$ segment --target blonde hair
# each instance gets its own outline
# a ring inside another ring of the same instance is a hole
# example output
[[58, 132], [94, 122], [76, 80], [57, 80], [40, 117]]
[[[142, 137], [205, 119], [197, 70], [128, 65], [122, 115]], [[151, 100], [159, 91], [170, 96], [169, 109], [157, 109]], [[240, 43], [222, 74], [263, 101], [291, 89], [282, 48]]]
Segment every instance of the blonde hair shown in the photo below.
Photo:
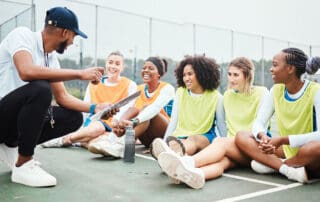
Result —
[[244, 91], [245, 94], [250, 94], [251, 92], [253, 82], [254, 78], [254, 66], [253, 62], [249, 59], [245, 57], [239, 57], [234, 59], [230, 62], [229, 67], [232, 66], [234, 66], [238, 68], [243, 72], [245, 80]]

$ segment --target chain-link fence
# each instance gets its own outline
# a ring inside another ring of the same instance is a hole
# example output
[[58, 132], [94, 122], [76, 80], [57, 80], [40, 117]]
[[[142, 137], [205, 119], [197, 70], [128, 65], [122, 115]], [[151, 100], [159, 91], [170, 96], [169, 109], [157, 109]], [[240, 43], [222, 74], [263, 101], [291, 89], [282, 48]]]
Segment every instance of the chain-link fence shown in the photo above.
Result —
[[13, 29], [19, 26], [24, 26], [28, 27], [34, 31], [35, 25], [34, 17], [35, 13], [35, 7], [31, 4], [20, 2], [1, 0], [0, 3], [0, 13], [2, 14], [0, 18], [0, 41]]
[[[245, 33], [204, 25], [164, 20], [129, 12], [90, 3], [92, 1], [64, 0], [57, 0], [47, 3], [45, 8], [43, 0], [35, 1], [38, 18], [44, 19], [45, 11], [51, 6], [67, 6], [77, 13], [79, 18], [80, 26], [90, 37], [86, 40], [77, 37], [74, 43], [79, 45], [75, 47], [70, 47], [60, 59], [63, 67], [83, 68], [93, 65], [104, 65], [107, 54], [115, 50], [119, 50], [125, 55], [127, 68], [123, 75], [130, 77], [139, 83], [141, 83], [140, 70], [143, 64], [143, 60], [150, 56], [160, 56], [169, 59], [169, 69], [164, 79], [175, 85], [174, 69], [178, 61], [182, 59], [185, 55], [202, 54], [214, 58], [221, 64], [222, 80], [220, 90], [223, 92], [226, 88], [227, 83], [226, 70], [228, 62], [232, 59], [239, 56], [244, 56], [250, 58], [254, 61], [256, 67], [255, 76], [255, 84], [271, 87], [273, 83], [269, 73], [272, 57], [282, 49], [290, 46], [300, 48], [309, 55], [320, 55], [320, 46], [313, 46], [309, 44], [300, 44], [284, 40], [271, 38], [266, 36], [257, 35]], [[3, 35], [18, 24], [31, 24], [31, 17], [35, 11], [31, 8], [13, 18], [0, 28]], [[85, 83], [78, 82], [68, 85], [74, 88], [80, 88], [82, 94]], [[43, 27], [43, 20], [38, 25]]]

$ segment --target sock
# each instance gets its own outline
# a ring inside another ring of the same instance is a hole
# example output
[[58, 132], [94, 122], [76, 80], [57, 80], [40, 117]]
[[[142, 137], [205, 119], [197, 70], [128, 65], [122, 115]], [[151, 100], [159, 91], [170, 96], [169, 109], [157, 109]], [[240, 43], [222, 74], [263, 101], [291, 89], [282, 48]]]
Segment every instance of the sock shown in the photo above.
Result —
[[284, 175], [287, 176], [288, 170], [288, 166], [286, 164], [282, 164], [280, 168], [279, 167], [279, 172]]

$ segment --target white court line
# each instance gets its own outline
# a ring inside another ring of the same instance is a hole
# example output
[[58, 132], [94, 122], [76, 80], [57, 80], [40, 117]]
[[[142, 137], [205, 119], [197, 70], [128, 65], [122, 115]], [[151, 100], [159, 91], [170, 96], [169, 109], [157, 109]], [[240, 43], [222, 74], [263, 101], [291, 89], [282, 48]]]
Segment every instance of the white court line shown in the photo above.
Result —
[[218, 201], [219, 202], [231, 202], [243, 200], [259, 196], [263, 195], [280, 191], [284, 190], [289, 189], [303, 185], [304, 184], [298, 183], [294, 183], [287, 185], [283, 185], [282, 187], [278, 187], [264, 190], [260, 191], [254, 192], [247, 194], [235, 197], [223, 199]]
[[271, 182], [260, 180], [250, 178], [238, 176], [230, 174], [223, 174], [223, 176], [229, 177], [231, 178], [243, 180], [253, 182], [267, 185], [279, 187], [286, 186], [283, 184], [273, 183]]
[[[280, 191], [289, 189], [303, 185], [304, 184], [298, 183], [294, 183], [286, 185], [274, 183], [266, 181], [258, 180], [250, 178], [244, 177], [228, 174], [223, 174], [223, 176], [236, 179], [253, 182], [267, 185], [276, 186], [275, 188], [268, 189], [250, 193], [239, 196], [219, 200], [219, 202], [230, 202], [243, 200], [247, 199], [252, 198], [263, 195]], [[139, 154], [135, 154], [136, 156], [150, 160], [156, 161], [155, 160], [154, 158]]]
[[[274, 183], [266, 181], [259, 180], [250, 178], [244, 177], [228, 174], [223, 174], [223, 176], [236, 179], [240, 179], [241, 180], [253, 182], [267, 185], [279, 187], [284, 186], [286, 185]], [[140, 154], [135, 154], [136, 156], [150, 160], [156, 161], [155, 160], [155, 159], [151, 157]]]
[[135, 156], [136, 156], [150, 160], [156, 161], [155, 160], [153, 157], [146, 156], [141, 154], [135, 154]]

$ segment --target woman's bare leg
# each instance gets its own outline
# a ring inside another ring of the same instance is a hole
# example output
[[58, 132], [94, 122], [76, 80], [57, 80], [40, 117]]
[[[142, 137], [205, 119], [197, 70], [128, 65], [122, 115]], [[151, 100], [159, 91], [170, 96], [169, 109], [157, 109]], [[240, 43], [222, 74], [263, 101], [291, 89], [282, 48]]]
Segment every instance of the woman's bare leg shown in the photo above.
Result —
[[222, 157], [224, 158], [215, 163], [205, 166], [201, 167], [200, 169], [204, 172], [206, 181], [207, 180], [209, 179], [213, 179], [221, 176], [224, 172], [226, 170], [235, 166], [235, 163], [230, 160], [230, 159], [226, 157]]
[[250, 161], [236, 146], [233, 138], [216, 138], [211, 144], [193, 156], [193, 158], [195, 161], [195, 166], [197, 167], [201, 167], [207, 165], [208, 165], [219, 162], [225, 157], [227, 157], [233, 161], [245, 166], [249, 165]]
[[192, 135], [194, 136], [190, 136], [186, 139], [182, 139], [181, 141], [183, 144], [185, 148], [186, 154], [191, 155], [192, 155], [203, 149], [209, 145], [210, 145], [210, 143], [208, 139], [203, 135]]
[[300, 167], [304, 166], [307, 170], [311, 177], [320, 177], [320, 172], [319, 174], [320, 166], [320, 143], [319, 141], [316, 141], [308, 143], [301, 147], [299, 151], [295, 157], [286, 160], [285, 163], [286, 164], [291, 167]]
[[62, 138], [63, 144], [64, 145], [70, 145], [73, 143], [79, 142], [82, 143], [87, 143], [91, 140], [105, 133], [105, 128], [104, 126], [101, 122], [97, 121], [96, 121], [91, 123], [86, 127], [81, 128], [74, 132], [68, 134]]
[[279, 155], [279, 152], [275, 153], [278, 155], [272, 154], [266, 154], [264, 153], [258, 148], [259, 144], [250, 132], [239, 132], [236, 136], [235, 140], [236, 144], [240, 151], [241, 151], [250, 158], [253, 159], [278, 171], [282, 164], [281, 157], [283, 156], [276, 156]]
[[148, 147], [150, 147], [149, 146], [155, 138], [163, 138], [169, 122], [164, 115], [163, 115], [159, 113], [159, 114], [149, 121], [144, 122], [138, 125], [135, 129], [137, 139], [138, 137], [142, 144]]

